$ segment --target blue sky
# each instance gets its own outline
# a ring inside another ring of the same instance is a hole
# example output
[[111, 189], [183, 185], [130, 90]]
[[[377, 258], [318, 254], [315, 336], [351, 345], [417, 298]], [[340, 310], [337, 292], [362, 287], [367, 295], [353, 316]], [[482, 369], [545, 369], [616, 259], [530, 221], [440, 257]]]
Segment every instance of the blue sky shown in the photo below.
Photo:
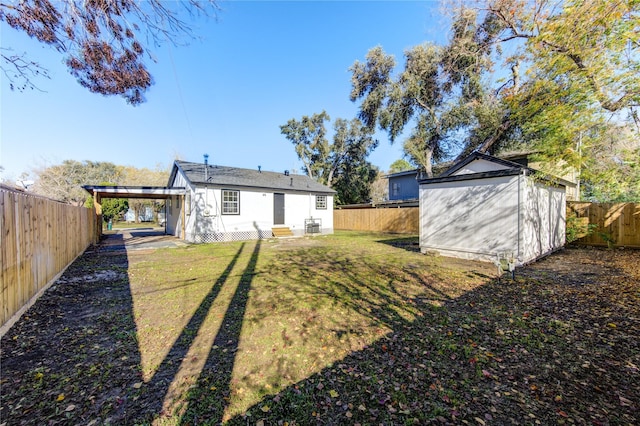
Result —
[[[52, 78], [35, 80], [41, 90], [11, 91], [4, 75], [0, 87], [0, 164], [5, 168], [4, 179], [13, 179], [38, 167], [57, 164], [67, 159], [112, 162], [116, 164], [151, 168], [170, 165], [176, 156], [188, 161], [203, 161], [203, 154], [208, 153], [211, 164], [279, 171], [296, 169], [302, 173], [302, 166], [291, 143], [284, 138], [279, 127], [289, 120], [325, 110], [333, 118], [354, 118], [358, 107], [349, 100], [350, 76], [348, 69], [357, 59], [362, 61], [370, 48], [380, 45], [403, 65], [403, 50], [426, 41], [444, 43], [446, 26], [437, 1], [388, 2], [378, 1], [271, 2], [225, 1], [217, 20], [194, 21], [194, 32], [201, 38], [184, 47], [165, 45], [153, 50], [157, 62], [149, 64], [155, 82], [146, 95], [146, 103], [134, 108], [118, 97], [104, 97], [84, 90], [67, 72], [61, 55], [2, 24], [1, 43], [18, 53], [23, 52], [49, 69]], [[401, 140], [391, 145], [384, 133], [378, 133], [380, 144], [368, 159], [385, 172], [392, 162], [402, 157]]]

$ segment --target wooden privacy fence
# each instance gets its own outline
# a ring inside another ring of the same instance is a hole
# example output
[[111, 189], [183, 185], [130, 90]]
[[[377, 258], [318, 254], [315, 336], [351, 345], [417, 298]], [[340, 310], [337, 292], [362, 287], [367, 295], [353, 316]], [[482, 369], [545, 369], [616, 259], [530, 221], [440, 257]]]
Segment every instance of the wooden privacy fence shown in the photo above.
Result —
[[419, 207], [403, 207], [401, 208], [360, 208], [338, 209], [334, 210], [334, 229], [341, 230], [350, 230], [414, 234], [419, 234]]
[[95, 240], [95, 222], [93, 210], [64, 204], [59, 202], [6, 188], [0, 187], [0, 236], [1, 266], [0, 270], [1, 330], [6, 331], [7, 325], [22, 313], [66, 267]]
[[640, 248], [640, 204], [628, 203], [600, 203], [578, 202], [567, 202], [567, 214], [568, 226], [573, 220], [578, 228], [578, 238], [577, 243], [586, 245], [603, 246], [614, 246]]

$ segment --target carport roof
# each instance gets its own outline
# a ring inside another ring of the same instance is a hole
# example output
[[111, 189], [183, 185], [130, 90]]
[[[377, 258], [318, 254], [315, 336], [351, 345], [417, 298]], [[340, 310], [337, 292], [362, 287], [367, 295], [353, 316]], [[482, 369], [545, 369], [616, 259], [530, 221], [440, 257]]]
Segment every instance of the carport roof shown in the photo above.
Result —
[[133, 198], [156, 199], [166, 199], [172, 196], [185, 194], [185, 187], [171, 187], [139, 186], [112, 186], [86, 185], [82, 187], [92, 195], [99, 195], [103, 198]]

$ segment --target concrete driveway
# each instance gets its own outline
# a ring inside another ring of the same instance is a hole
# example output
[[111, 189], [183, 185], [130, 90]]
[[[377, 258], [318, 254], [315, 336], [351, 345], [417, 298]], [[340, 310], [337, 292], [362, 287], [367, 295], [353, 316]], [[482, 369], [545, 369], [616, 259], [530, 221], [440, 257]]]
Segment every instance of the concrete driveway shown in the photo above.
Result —
[[120, 229], [109, 231], [104, 231], [102, 239], [96, 248], [100, 251], [116, 251], [123, 250], [128, 251], [135, 250], [165, 248], [172, 248], [189, 245], [184, 241], [171, 235], [166, 235], [163, 227], [150, 227], [146, 228], [132, 228]]

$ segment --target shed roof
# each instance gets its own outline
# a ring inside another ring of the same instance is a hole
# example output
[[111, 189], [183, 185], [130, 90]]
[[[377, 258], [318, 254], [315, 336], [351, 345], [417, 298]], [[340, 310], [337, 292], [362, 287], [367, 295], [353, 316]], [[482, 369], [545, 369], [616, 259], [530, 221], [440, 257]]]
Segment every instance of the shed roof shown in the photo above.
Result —
[[[534, 169], [522, 165], [518, 163], [478, 152], [474, 152], [462, 160], [452, 166], [438, 177], [432, 178], [419, 179], [419, 184], [425, 184], [447, 182], [489, 178], [494, 177], [516, 175], [522, 173], [533, 175], [542, 180], [556, 185], [567, 186], [575, 186], [575, 184], [560, 178], [546, 175]], [[504, 166], [504, 169], [457, 175], [455, 173], [475, 160], [482, 160], [489, 161]]]
[[246, 187], [286, 191], [292, 191], [334, 194], [336, 191], [316, 181], [305, 175], [272, 172], [232, 167], [190, 162], [176, 160], [169, 179], [170, 186], [174, 180], [179, 169], [191, 184], [200, 185], [206, 184], [210, 185], [236, 187]]
[[474, 152], [457, 163], [454, 164], [440, 175], [437, 177], [443, 177], [452, 176], [456, 172], [475, 160], [483, 160], [495, 163], [503, 166], [507, 169], [512, 169], [516, 170], [527, 169], [526, 167], [520, 164], [515, 162], [481, 153], [477, 152]]

